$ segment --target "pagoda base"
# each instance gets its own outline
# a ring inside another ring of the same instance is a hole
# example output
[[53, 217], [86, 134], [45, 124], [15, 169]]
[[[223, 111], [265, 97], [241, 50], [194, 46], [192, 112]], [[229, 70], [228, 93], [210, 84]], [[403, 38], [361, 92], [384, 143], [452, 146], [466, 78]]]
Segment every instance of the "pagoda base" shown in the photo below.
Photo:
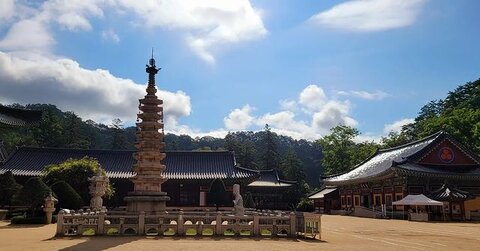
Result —
[[127, 211], [130, 212], [138, 212], [136, 213], [144, 212], [147, 214], [157, 214], [164, 213], [166, 209], [166, 202], [170, 200], [170, 198], [166, 192], [145, 193], [139, 192], [132, 192], [123, 199], [127, 202]]

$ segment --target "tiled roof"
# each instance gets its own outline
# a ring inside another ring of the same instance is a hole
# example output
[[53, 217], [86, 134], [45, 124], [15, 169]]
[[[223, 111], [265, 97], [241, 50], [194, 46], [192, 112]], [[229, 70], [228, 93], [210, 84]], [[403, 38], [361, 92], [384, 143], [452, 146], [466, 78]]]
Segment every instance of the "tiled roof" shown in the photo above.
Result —
[[[133, 156], [134, 150], [95, 150], [73, 149], [21, 147], [8, 159], [0, 169], [0, 173], [11, 170], [14, 175], [35, 176], [39, 176], [46, 165], [61, 163], [70, 158], [82, 158], [86, 156], [97, 159], [101, 165], [106, 171], [108, 177], [113, 178], [128, 178], [133, 176], [132, 167], [135, 162]], [[164, 163], [167, 167], [165, 172], [165, 176], [170, 179], [238, 179], [254, 177], [259, 175], [258, 171], [242, 168], [236, 165], [233, 152], [223, 151], [206, 152], [196, 151], [177, 151], [167, 153]]]
[[324, 188], [315, 193], [308, 196], [308, 199], [320, 199], [324, 198], [324, 196], [338, 189], [335, 187], [324, 187]]
[[259, 178], [248, 185], [250, 187], [288, 187], [296, 183], [295, 181], [289, 181], [280, 179], [276, 170], [272, 169], [273, 170], [260, 170], [260, 176]]
[[24, 126], [38, 122], [41, 118], [43, 112], [36, 110], [32, 110], [12, 108], [0, 105], [0, 125], [15, 126]]
[[429, 145], [442, 134], [438, 133], [424, 139], [394, 148], [377, 151], [373, 156], [358, 165], [353, 169], [343, 174], [327, 177], [323, 180], [328, 184], [336, 184], [345, 182], [360, 181], [364, 181], [370, 178], [384, 175], [390, 171], [395, 162], [401, 162], [405, 160], [410, 156], [415, 154]]
[[445, 184], [442, 187], [432, 192], [428, 197], [435, 200], [442, 201], [463, 201], [476, 198], [473, 195], [466, 191], [451, 187]]

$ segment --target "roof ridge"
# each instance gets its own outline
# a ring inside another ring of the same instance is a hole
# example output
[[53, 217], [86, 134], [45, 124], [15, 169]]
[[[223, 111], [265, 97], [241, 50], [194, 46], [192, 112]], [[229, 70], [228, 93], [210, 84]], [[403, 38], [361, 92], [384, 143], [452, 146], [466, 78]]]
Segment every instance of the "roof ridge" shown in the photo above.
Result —
[[447, 133], [441, 130], [435, 133], [425, 137], [408, 143], [393, 147], [389, 148], [381, 149], [377, 150], [382, 153], [391, 151], [396, 150], [410, 146], [432, 139], [433, 139], [441, 135], [448, 135]]

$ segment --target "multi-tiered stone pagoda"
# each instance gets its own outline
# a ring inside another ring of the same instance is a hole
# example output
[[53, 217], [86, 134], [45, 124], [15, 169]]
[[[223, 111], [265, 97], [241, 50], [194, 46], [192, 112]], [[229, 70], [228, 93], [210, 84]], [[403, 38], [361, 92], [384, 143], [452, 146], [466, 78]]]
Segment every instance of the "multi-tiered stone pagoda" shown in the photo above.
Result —
[[146, 67], [146, 71], [149, 75], [147, 90], [147, 94], [144, 98], [140, 100], [137, 128], [137, 139], [135, 145], [137, 150], [134, 156], [136, 162], [133, 167], [133, 171], [137, 174], [131, 179], [134, 184], [134, 191], [129, 193], [125, 200], [127, 203], [127, 210], [130, 212], [163, 213], [165, 210], [165, 204], [170, 198], [161, 189], [161, 185], [167, 180], [164, 176], [164, 172], [166, 167], [162, 162], [166, 156], [164, 149], [165, 147], [163, 129], [163, 101], [156, 96], [155, 76], [160, 69], [156, 68], [153, 56]]

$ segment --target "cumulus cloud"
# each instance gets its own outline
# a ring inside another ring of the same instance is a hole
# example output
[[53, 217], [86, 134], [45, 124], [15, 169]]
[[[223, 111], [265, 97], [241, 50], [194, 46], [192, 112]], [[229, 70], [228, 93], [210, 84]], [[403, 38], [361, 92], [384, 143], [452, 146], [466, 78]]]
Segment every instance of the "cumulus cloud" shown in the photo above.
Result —
[[323, 89], [316, 85], [310, 85], [303, 89], [299, 96], [299, 104], [300, 104], [310, 111], [314, 111], [320, 109], [326, 103], [327, 99], [327, 98], [323, 90]]
[[195, 53], [206, 62], [211, 63], [215, 63], [215, 59], [212, 51], [218, 46], [252, 40], [261, 38], [267, 34], [259, 10], [254, 8], [248, 0], [229, 1], [219, 0], [206, 0], [202, 1], [192, 0], [177, 1], [175, 0], [149, 0], [140, 2], [135, 0], [117, 0], [118, 6], [122, 7], [126, 10], [133, 10], [142, 21], [149, 27], [160, 27], [175, 30], [180, 30], [184, 32], [186, 42]]
[[254, 109], [247, 104], [240, 109], [234, 109], [228, 116], [224, 118], [224, 123], [226, 128], [230, 130], [244, 130], [249, 127], [252, 123], [254, 119], [254, 117], [250, 114], [252, 111]]
[[373, 92], [361, 91], [356, 91], [350, 90], [352, 91], [339, 91], [336, 93], [340, 95], [354, 97], [367, 100], [381, 100], [391, 95], [388, 94], [388, 93], [381, 91], [378, 90]]
[[[134, 121], [138, 108], [138, 99], [145, 95], [145, 85], [138, 85], [131, 80], [115, 77], [109, 71], [100, 69], [90, 70], [82, 68], [77, 62], [67, 58], [54, 59], [46, 58], [24, 59], [0, 52], [0, 78], [2, 82], [0, 86], [0, 103], [52, 103], [64, 110], [72, 110], [84, 118], [107, 123], [113, 118], [118, 117], [126, 121]], [[182, 91], [170, 92], [161, 90], [158, 95], [165, 100], [165, 112], [166, 120], [175, 121], [180, 117], [189, 115], [191, 111], [190, 97]]]
[[387, 133], [394, 132], [400, 132], [403, 126], [409, 124], [414, 123], [415, 121], [414, 119], [410, 118], [405, 118], [394, 122], [390, 124], [386, 124], [384, 128], [384, 133], [389, 134]]
[[51, 35], [46, 26], [37, 20], [27, 19], [18, 22], [12, 25], [5, 37], [0, 41], [0, 48], [9, 51], [35, 51], [38, 53], [45, 53], [51, 50], [50, 48], [55, 42], [54, 38]]
[[310, 22], [323, 26], [346, 30], [362, 32], [370, 32], [388, 30], [408, 26], [415, 22], [427, 0], [351, 0], [334, 6], [330, 9], [319, 13], [310, 18]]

